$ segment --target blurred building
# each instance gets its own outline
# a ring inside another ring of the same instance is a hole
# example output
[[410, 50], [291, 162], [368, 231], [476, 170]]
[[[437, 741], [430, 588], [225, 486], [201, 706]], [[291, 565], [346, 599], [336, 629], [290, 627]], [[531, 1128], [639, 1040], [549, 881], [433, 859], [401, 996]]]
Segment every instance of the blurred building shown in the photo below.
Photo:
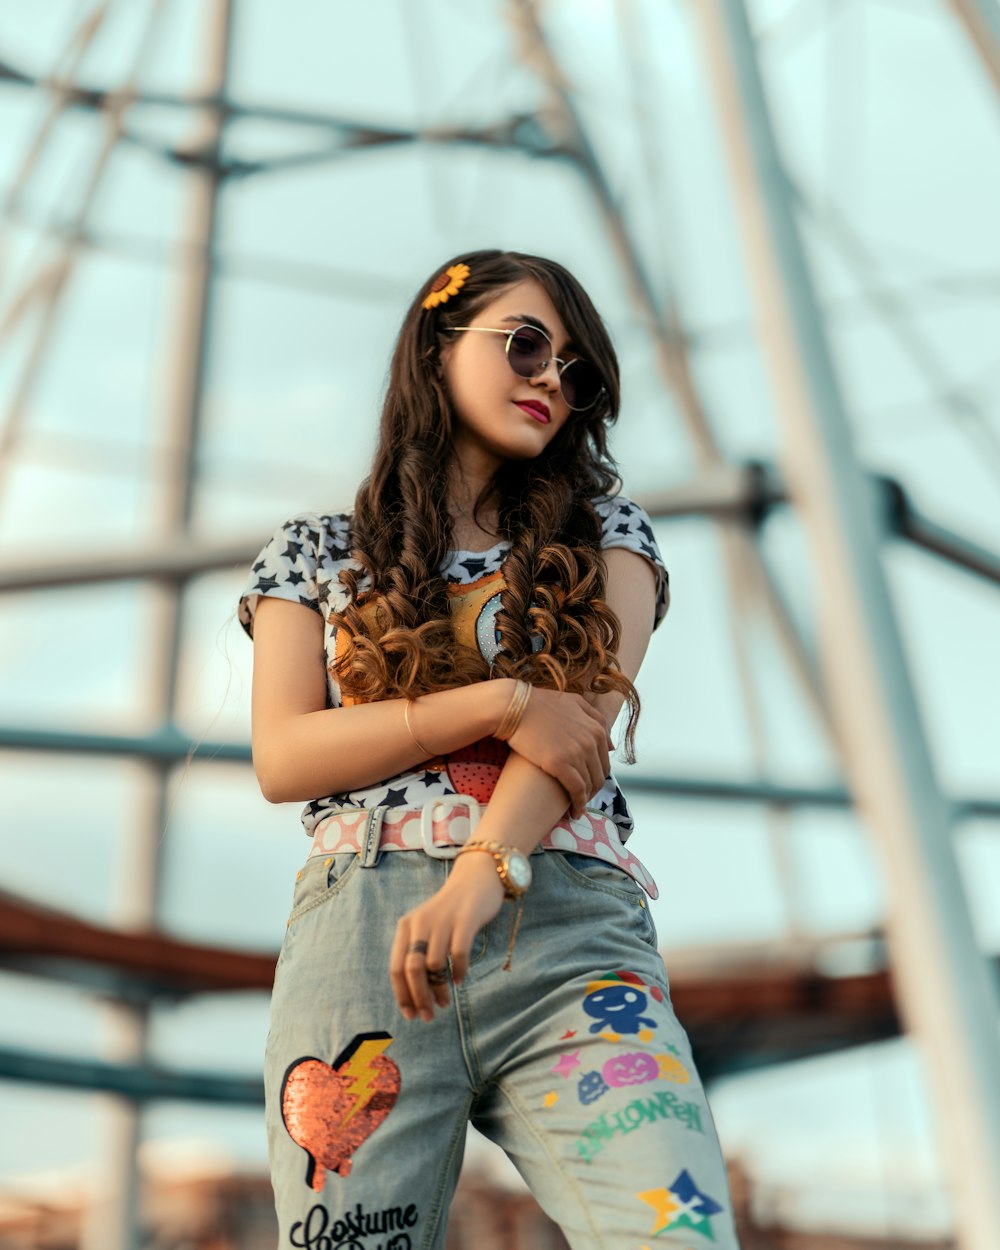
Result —
[[[220, 1171], [150, 1174], [144, 1176], [141, 1250], [274, 1250], [277, 1233], [270, 1182], [265, 1176]], [[481, 1169], [464, 1170], [451, 1209], [445, 1250], [569, 1250], [565, 1239], [528, 1192], [515, 1192], [498, 1184]], [[742, 1250], [956, 1250], [953, 1239], [914, 1240], [895, 1236], [884, 1238], [802, 1230], [758, 1223], [753, 1213], [752, 1192], [742, 1167], [730, 1161], [729, 1178]], [[0, 1200], [0, 1250], [82, 1250], [88, 1201], [82, 1188], [68, 1187], [63, 1195], [54, 1192], [50, 1201]], [[364, 1250], [384, 1250], [373, 1244]]]

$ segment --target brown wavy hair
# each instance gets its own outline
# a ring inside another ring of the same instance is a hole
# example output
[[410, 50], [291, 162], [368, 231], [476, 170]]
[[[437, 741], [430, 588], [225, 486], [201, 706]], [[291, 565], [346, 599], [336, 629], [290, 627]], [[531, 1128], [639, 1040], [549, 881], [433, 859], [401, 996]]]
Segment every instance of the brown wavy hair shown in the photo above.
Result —
[[[347, 699], [364, 702], [417, 695], [495, 677], [520, 677], [535, 685], [579, 693], [618, 690], [630, 706], [624, 753], [632, 763], [639, 701], [635, 687], [618, 665], [620, 624], [604, 600], [606, 588], [601, 554], [601, 521], [592, 500], [615, 493], [621, 484], [607, 445], [607, 428], [616, 420], [621, 395], [618, 361], [609, 334], [583, 287], [561, 264], [538, 256], [499, 250], [463, 253], [438, 267], [417, 292], [405, 316], [393, 352], [374, 462], [355, 499], [351, 533], [352, 555], [364, 570], [340, 572], [352, 602], [330, 618], [346, 639], [330, 669]], [[489, 501], [497, 504], [499, 537], [511, 543], [503, 568], [505, 584], [497, 617], [502, 649], [491, 666], [477, 650], [455, 644], [446, 585], [439, 571], [451, 544], [451, 519], [445, 505], [455, 412], [439, 371], [441, 348], [455, 337], [451, 327], [466, 324], [502, 291], [529, 278], [537, 280], [550, 297], [579, 352], [597, 366], [604, 382], [604, 394], [590, 410], [574, 413], [543, 452], [531, 460], [505, 462], [475, 500], [474, 517]], [[429, 311], [422, 306], [434, 278], [448, 266], [464, 262], [471, 271], [459, 293]]]

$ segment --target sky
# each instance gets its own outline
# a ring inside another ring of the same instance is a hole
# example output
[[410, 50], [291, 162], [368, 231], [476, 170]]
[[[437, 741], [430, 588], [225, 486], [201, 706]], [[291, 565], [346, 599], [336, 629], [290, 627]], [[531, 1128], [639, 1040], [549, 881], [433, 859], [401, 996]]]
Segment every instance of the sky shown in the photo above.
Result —
[[[589, 191], [572, 167], [520, 153], [414, 143], [299, 164], [234, 180], [223, 193], [192, 532], [258, 547], [288, 515], [347, 507], [369, 458], [393, 335], [414, 289], [441, 257], [494, 244], [555, 256], [577, 273], [606, 319], [622, 361], [623, 410], [612, 442], [627, 492], [636, 498], [692, 479], [699, 461]], [[756, 0], [750, 7], [761, 66], [858, 458], [869, 471], [893, 475], [934, 521], [989, 547], [1000, 530], [1000, 450], [1000, 146], [995, 95], [950, 7], [927, 0]], [[189, 234], [189, 180], [148, 145], [192, 141], [192, 118], [164, 104], [137, 107], [89, 206], [88, 237], [52, 322], [44, 360], [0, 480], [0, 566], [129, 550], [159, 536], [171, 453], [168, 416], [173, 364], [186, 336], [178, 276]], [[543, 22], [661, 307], [677, 305], [699, 396], [728, 460], [777, 459], [780, 438], [699, 29], [680, 0], [549, 0]], [[286, 109], [286, 121], [234, 120], [225, 151], [246, 161], [323, 149], [330, 140], [303, 112], [404, 127], [484, 124], [516, 112], [545, 116], [546, 96], [532, 67], [517, 60], [504, 3], [377, 0], [365, 5], [237, 0], [230, 92], [242, 106]], [[709, 1094], [723, 1144], [749, 1167], [769, 1211], [815, 1224], [930, 1237], [951, 1218], [926, 1076], [912, 1042], [904, 1039], [720, 1081]], [[797, 809], [780, 823], [752, 804], [634, 793], [635, 848], [664, 888], [652, 909], [665, 955], [704, 945], [859, 931], [881, 924], [891, 899], [877, 842], [852, 813]], [[736, 610], [711, 519], [660, 519], [656, 535], [670, 571], [673, 604], [642, 666], [638, 773], [745, 780], [758, 769], [733, 638], [742, 638], [762, 724], [763, 775], [795, 785], [839, 782], [839, 767], [763, 620]], [[304, 846], [296, 807], [265, 804], [247, 767], [199, 763], [174, 780], [163, 839], [160, 921], [169, 933], [260, 950], [276, 950]], [[136, 584], [6, 594], [0, 612], [0, 723], [11, 728], [147, 731], [149, 590]], [[941, 787], [950, 795], [998, 797], [999, 602], [996, 589], [897, 541], [882, 551], [905, 654]], [[130, 820], [142, 801], [142, 774], [133, 764], [7, 752], [0, 754], [6, 828], [0, 847], [2, 887], [111, 923], [126, 905]], [[196, 577], [185, 591], [178, 724], [196, 738], [248, 740], [251, 648], [233, 616], [246, 568]], [[18, 217], [0, 222], [0, 322], [37, 266], [59, 255], [58, 225], [71, 219], [99, 149], [100, 130], [89, 113], [62, 116], [28, 181]], [[0, 1107], [22, 1131], [0, 1140], [0, 1179], [7, 1188], [48, 1167], [75, 1166], [92, 1154], [103, 1130], [97, 1099], [0, 1083]], [[257, 1072], [266, 1029], [266, 998], [218, 995], [156, 1013], [152, 1047], [165, 1064]], [[0, 1044], [95, 1056], [106, 1044], [100, 1007], [77, 991], [0, 973]], [[52, 71], [87, 3], [39, 0], [0, 12], [0, 56], [32, 74]], [[145, 1123], [150, 1150], [193, 1137], [254, 1165], [264, 1161], [259, 1115], [163, 1105]], [[996, 820], [961, 824], [953, 835], [975, 929], [985, 952], [1000, 950], [1000, 854]], [[139, 79], [146, 90], [182, 94], [197, 85], [205, 4], [170, 0]], [[804, 634], [815, 633], [817, 569], [796, 516], [779, 508], [762, 524], [757, 541]], [[128, 72], [149, 6], [119, 6], [78, 71], [86, 84], [119, 84]], [[45, 111], [44, 92], [0, 87], [0, 188], [9, 191]], [[0, 345], [0, 423], [5, 422], [42, 319], [28, 314]]]

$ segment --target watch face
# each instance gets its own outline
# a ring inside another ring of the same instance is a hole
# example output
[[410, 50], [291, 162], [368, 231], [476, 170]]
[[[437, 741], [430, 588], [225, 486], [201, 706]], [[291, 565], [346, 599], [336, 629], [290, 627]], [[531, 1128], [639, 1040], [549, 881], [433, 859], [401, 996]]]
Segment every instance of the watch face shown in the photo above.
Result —
[[518, 852], [510, 853], [507, 865], [507, 875], [512, 885], [519, 890], [526, 890], [530, 885], [532, 877], [531, 867], [526, 856]]

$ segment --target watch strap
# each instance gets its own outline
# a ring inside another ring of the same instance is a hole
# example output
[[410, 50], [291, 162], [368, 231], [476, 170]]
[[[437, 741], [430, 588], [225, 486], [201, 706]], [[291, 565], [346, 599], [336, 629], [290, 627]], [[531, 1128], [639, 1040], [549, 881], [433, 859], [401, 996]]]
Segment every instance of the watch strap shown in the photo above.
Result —
[[457, 857], [467, 852], [481, 850], [493, 855], [498, 873], [504, 888], [505, 898], [514, 899], [522, 898], [526, 891], [514, 889], [507, 876], [506, 858], [510, 853], [524, 854], [519, 848], [508, 846], [495, 841], [477, 840], [463, 845], [458, 852]]

